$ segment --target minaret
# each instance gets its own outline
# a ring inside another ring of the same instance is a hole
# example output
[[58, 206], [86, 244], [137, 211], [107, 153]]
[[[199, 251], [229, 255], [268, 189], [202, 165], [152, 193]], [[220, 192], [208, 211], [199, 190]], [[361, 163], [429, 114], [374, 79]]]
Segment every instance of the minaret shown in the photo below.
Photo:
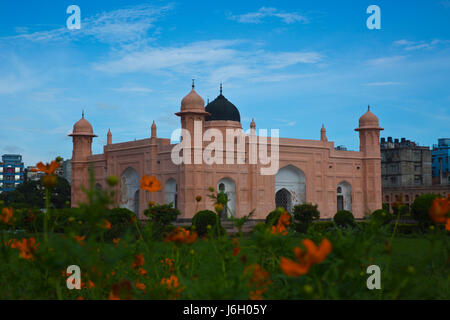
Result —
[[381, 170], [381, 160], [380, 143], [379, 139], [380, 135], [380, 131], [384, 129], [379, 126], [379, 120], [370, 110], [370, 106], [368, 106], [368, 110], [359, 120], [359, 127], [354, 130], [359, 132], [360, 142], [360, 152], [362, 153], [363, 181], [363, 191], [365, 206], [362, 211], [365, 212], [368, 210], [373, 211], [382, 208]]
[[112, 143], [112, 134], [109, 128], [107, 135], [107, 145], [111, 145]]
[[322, 124], [321, 133], [321, 141], [325, 141], [326, 143], [328, 140], [326, 134], [326, 130], [324, 126], [324, 124]]
[[86, 196], [82, 189], [83, 188], [89, 188], [89, 164], [88, 159], [92, 154], [92, 139], [97, 136], [93, 133], [93, 129], [91, 125], [84, 117], [84, 111], [80, 120], [73, 125], [73, 132], [68, 136], [71, 136], [73, 141], [72, 166], [71, 202], [73, 207], [77, 206], [80, 202], [86, 202]]

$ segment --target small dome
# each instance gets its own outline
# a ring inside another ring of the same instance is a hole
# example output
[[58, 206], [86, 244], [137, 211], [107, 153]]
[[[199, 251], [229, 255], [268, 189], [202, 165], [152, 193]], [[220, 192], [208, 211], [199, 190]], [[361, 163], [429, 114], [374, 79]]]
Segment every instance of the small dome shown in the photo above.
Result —
[[364, 114], [364, 115], [360, 117], [359, 122], [359, 127], [377, 127], [379, 126], [379, 122], [378, 117], [369, 110]]
[[198, 95], [194, 89], [192, 89], [190, 93], [183, 98], [181, 104], [181, 111], [195, 110], [204, 111], [204, 100]]
[[217, 98], [208, 104], [204, 109], [211, 114], [205, 118], [205, 121], [223, 120], [240, 122], [240, 114], [237, 108], [221, 94]]
[[75, 123], [73, 127], [73, 131], [72, 135], [85, 135], [96, 136], [93, 134], [93, 130], [92, 126], [83, 116], [79, 121]]

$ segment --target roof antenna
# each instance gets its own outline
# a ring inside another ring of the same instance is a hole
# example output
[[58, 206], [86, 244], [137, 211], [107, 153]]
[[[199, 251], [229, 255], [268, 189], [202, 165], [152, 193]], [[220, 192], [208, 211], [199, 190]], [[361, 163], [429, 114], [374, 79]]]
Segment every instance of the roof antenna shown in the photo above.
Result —
[[222, 83], [220, 83], [220, 95], [222, 95]]
[[195, 80], [196, 79], [192, 79], [192, 89], [196, 88], [195, 87], [195, 82], [194, 84]]

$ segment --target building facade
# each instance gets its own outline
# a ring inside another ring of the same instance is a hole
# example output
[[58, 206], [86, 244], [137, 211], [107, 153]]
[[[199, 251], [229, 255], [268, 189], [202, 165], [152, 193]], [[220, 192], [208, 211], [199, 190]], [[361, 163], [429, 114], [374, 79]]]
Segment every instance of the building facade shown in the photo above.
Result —
[[[110, 175], [118, 176], [120, 182], [116, 190], [116, 204], [134, 211], [142, 218], [148, 202], [174, 203], [181, 213], [181, 218], [190, 219], [199, 210], [208, 209], [213, 210], [213, 204], [209, 196], [209, 186], [228, 194], [230, 214], [240, 217], [255, 209], [254, 219], [263, 219], [279, 205], [290, 210], [296, 204], [307, 202], [317, 204], [323, 218], [332, 218], [339, 209], [351, 210], [356, 218], [363, 218], [367, 212], [382, 208], [381, 163], [379, 133], [382, 129], [376, 116], [369, 109], [359, 120], [359, 126], [355, 130], [359, 133], [360, 151], [335, 150], [334, 143], [328, 140], [324, 126], [320, 129], [320, 140], [313, 140], [265, 137], [256, 134], [256, 125], [253, 120], [248, 134], [243, 132], [238, 109], [221, 94], [205, 107], [203, 99], [198, 95], [193, 86], [192, 91], [182, 99], [180, 111], [175, 114], [180, 118], [181, 128], [194, 135], [199, 130], [206, 133], [210, 129], [223, 133], [227, 130], [238, 132], [236, 139], [229, 141], [235, 158], [244, 159], [241, 163], [205, 163], [196, 161], [196, 152], [204, 153], [210, 145], [204, 135], [201, 144], [183, 139], [183, 157], [189, 157], [190, 163], [174, 163], [172, 154], [181, 144], [171, 144], [170, 139], [158, 138], [156, 123], [152, 123], [150, 138], [113, 144], [111, 130], [107, 134], [107, 141], [102, 154], [93, 155], [91, 149], [92, 141], [96, 136], [91, 125], [84, 117], [75, 124], [70, 135], [73, 140], [72, 169], [72, 206], [86, 200], [81, 186], [88, 186], [89, 167], [93, 168], [96, 188], [107, 188], [105, 180]], [[252, 163], [248, 151], [260, 146], [254, 143], [266, 139], [268, 143], [267, 154], [279, 154], [279, 169], [273, 174], [261, 174], [266, 165], [260, 163]], [[162, 191], [150, 193], [140, 189], [139, 179], [145, 174], [155, 176], [162, 184]], [[214, 140], [219, 146], [215, 152], [229, 147], [224, 141], [220, 143]], [[244, 142], [244, 150], [235, 145], [241, 137]], [[195, 199], [198, 194], [203, 199], [197, 203]]]
[[438, 144], [434, 144], [431, 152], [432, 160], [432, 174], [433, 184], [450, 185], [450, 138], [442, 138], [438, 140]]
[[13, 191], [17, 188], [17, 186], [24, 182], [24, 164], [22, 161], [22, 156], [17, 154], [6, 154], [2, 156], [2, 161], [0, 164], [0, 193], [4, 192]]

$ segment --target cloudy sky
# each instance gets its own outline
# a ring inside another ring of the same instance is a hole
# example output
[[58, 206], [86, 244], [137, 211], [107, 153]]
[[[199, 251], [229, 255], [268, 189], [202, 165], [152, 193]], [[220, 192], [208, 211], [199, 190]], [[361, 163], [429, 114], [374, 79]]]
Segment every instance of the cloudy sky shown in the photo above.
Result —
[[[100, 1], [71, 0], [37, 1], [2, 1], [0, 10], [0, 153], [22, 153], [26, 165], [32, 165], [39, 161], [48, 161], [59, 155], [65, 158], [71, 158], [71, 139], [67, 136], [83, 110], [98, 136], [93, 145], [94, 154], [102, 152], [108, 128], [112, 131], [114, 143], [150, 137], [150, 126], [153, 120], [157, 122], [159, 136], [168, 138], [179, 125], [179, 119], [173, 114], [179, 110], [181, 98], [189, 92], [192, 78], [196, 78], [196, 91], [206, 99], [213, 99], [218, 95], [219, 83], [223, 82], [225, 96], [239, 108], [244, 129], [248, 128], [253, 117], [258, 128], [278, 128], [282, 137], [319, 139], [321, 124], [326, 124], [328, 139], [356, 151], [360, 143], [354, 129], [369, 103], [385, 129], [381, 136], [405, 137], [425, 145], [436, 143], [438, 138], [450, 136], [450, 0], [424, 1], [277, 1]], [[67, 6], [75, 4], [81, 8], [81, 30], [70, 30], [66, 28]], [[366, 7], [376, 3], [381, 9], [381, 30], [368, 30]]]

